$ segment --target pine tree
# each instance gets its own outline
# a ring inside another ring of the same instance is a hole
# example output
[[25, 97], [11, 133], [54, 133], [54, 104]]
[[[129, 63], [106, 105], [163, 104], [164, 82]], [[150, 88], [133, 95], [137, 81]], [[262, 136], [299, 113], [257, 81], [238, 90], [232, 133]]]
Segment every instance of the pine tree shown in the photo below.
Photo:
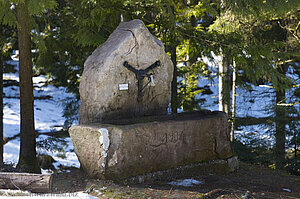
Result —
[[51, 84], [67, 87], [68, 91], [74, 93], [79, 98], [78, 88], [84, 63], [88, 56], [93, 52], [95, 48], [102, 44], [119, 24], [121, 15], [120, 2], [122, 1], [105, 1], [101, 0], [97, 1], [81, 0], [66, 1], [61, 0], [57, 1], [58, 5], [55, 9], [48, 9], [47, 13], [42, 14], [36, 20], [39, 31], [44, 33], [34, 35], [36, 47], [40, 51], [34, 57], [35, 68], [37, 73], [44, 74], [51, 77]]
[[223, 0], [224, 7], [224, 11], [215, 24], [215, 30], [220, 29], [225, 32], [230, 33], [237, 33], [243, 42], [237, 45], [244, 51], [240, 51], [235, 55], [239, 68], [244, 70], [245, 77], [255, 85], [264, 82], [271, 82], [276, 91], [276, 104], [274, 121], [276, 125], [276, 130], [275, 134], [276, 142], [274, 152], [276, 159], [276, 165], [278, 168], [285, 158], [285, 150], [286, 124], [285, 119], [287, 114], [284, 108], [280, 105], [286, 101], [285, 89], [290, 89], [293, 85], [291, 79], [286, 76], [286, 72], [288, 68], [287, 63], [291, 64], [300, 56], [295, 52], [299, 51], [299, 33], [297, 33], [297, 27], [299, 27], [299, 18], [297, 21], [297, 15], [299, 17], [300, 1], [252, 1], [244, 0], [240, 1], [228, 0]]
[[40, 173], [40, 168], [37, 161], [36, 154], [36, 138], [34, 124], [34, 110], [33, 103], [34, 105], [32, 76], [33, 75], [32, 68], [31, 43], [31, 36], [33, 21], [34, 23], [32, 16], [36, 16], [46, 11], [48, 8], [56, 5], [55, 1], [40, 2], [36, 0], [8, 1], [0, 0], [1, 8], [1, 15], [0, 19], [1, 24], [12, 25], [10, 26], [17, 25], [18, 31], [19, 61], [20, 94], [21, 125], [21, 141], [19, 161], [17, 166], [24, 171]]

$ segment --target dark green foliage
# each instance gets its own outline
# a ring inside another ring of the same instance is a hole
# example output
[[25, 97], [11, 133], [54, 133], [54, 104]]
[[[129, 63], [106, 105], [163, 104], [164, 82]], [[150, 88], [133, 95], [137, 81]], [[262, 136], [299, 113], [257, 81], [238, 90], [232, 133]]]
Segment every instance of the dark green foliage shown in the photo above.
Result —
[[190, 66], [184, 66], [179, 68], [178, 73], [179, 79], [179, 86], [178, 84], [179, 93], [178, 91], [179, 97], [179, 107], [180, 107], [185, 111], [200, 110], [204, 102], [204, 101], [205, 100], [200, 98], [204, 91], [207, 91], [207, 87], [206, 89], [199, 87], [199, 79], [200, 75], [204, 75], [209, 73], [207, 66], [202, 61], [201, 63], [200, 61], [195, 63]]
[[297, 87], [294, 93], [294, 95], [298, 98], [300, 98], [300, 86], [298, 89]]
[[72, 122], [77, 121], [79, 113], [80, 103], [79, 99], [78, 99], [70, 98], [72, 99], [67, 99], [62, 102], [63, 107], [64, 109], [63, 113], [63, 117], [66, 119], [64, 125], [64, 129], [67, 129], [74, 123]]
[[241, 161], [244, 161], [249, 163], [262, 164], [266, 166], [268, 166], [273, 163], [273, 155], [272, 153], [266, 146], [260, 145], [243, 144], [243, 143], [237, 140], [236, 140], [233, 142], [233, 146], [235, 155], [237, 155]]
[[292, 10], [296, 10], [300, 8], [300, 4], [298, 0], [288, 0], [290, 1], [282, 0], [269, 0], [263, 1], [241, 0], [224, 0], [223, 3], [224, 8], [229, 8], [236, 14], [241, 16], [254, 17], [260, 19], [265, 18], [271, 15], [272, 16], [280, 16], [284, 15]]
[[67, 87], [69, 92], [75, 93], [78, 99], [79, 97], [78, 88], [83, 68], [84, 62], [94, 49], [104, 42], [120, 22], [120, 5], [119, 1], [76, 1], [58, 1], [58, 5], [55, 9], [51, 9], [43, 15], [37, 17], [36, 20], [38, 25], [39, 33], [34, 36], [36, 47], [40, 50], [35, 56], [35, 61], [36, 65], [35, 69], [37, 74], [43, 74], [49, 76], [53, 85]]
[[56, 162], [51, 156], [43, 154], [40, 154], [37, 156], [38, 162], [41, 168], [46, 169], [50, 169], [54, 171], [55, 169], [55, 167], [53, 165], [54, 162]]
[[279, 163], [277, 162], [276, 164], [273, 153], [268, 147], [264, 146], [256, 146], [247, 144], [243, 144], [243, 143], [237, 140], [236, 139], [233, 143], [233, 144], [235, 155], [237, 155], [241, 161], [244, 161], [250, 163], [259, 164], [270, 167], [270, 168], [274, 168], [279, 169], [274, 165], [283, 165], [279, 168], [286, 170], [290, 173], [294, 175], [300, 175], [300, 155], [295, 156], [291, 155], [291, 157], [284, 160]]
[[298, 156], [286, 160], [284, 168], [292, 174], [295, 175], [299, 175], [300, 177], [300, 156], [298, 153]]
[[54, 151], [58, 151], [60, 153], [66, 153], [66, 148], [68, 145], [67, 140], [66, 142], [65, 137], [50, 136], [46, 139], [40, 140], [37, 144], [37, 148], [40, 148], [45, 150]]
[[0, 1], [0, 23], [1, 27], [3, 25], [12, 26], [10, 27], [18, 25], [17, 24], [16, 14], [15, 9], [10, 9], [12, 5], [10, 1]]
[[[234, 148], [235, 152], [241, 160], [253, 163], [263, 164], [272, 168], [280, 169], [284, 169], [288, 171], [293, 174], [300, 175], [299, 168], [300, 164], [299, 160], [300, 142], [300, 113], [298, 109], [294, 106], [285, 106], [284, 102], [280, 102], [283, 103], [268, 109], [272, 113], [273, 113], [272, 117], [264, 118], [260, 119], [256, 118], [255, 120], [252, 118], [254, 122], [248, 121], [249, 119], [244, 120], [239, 122], [240, 126], [243, 122], [245, 126], [246, 125], [260, 124], [265, 129], [270, 129], [264, 134], [269, 138], [265, 138], [265, 139], [257, 137], [257, 132], [248, 133], [241, 137], [240, 135], [238, 139], [245, 140], [242, 142], [237, 139], [234, 143]], [[281, 159], [275, 159], [277, 150], [272, 143], [267, 141], [277, 136], [277, 128], [275, 124], [284, 124], [285, 128], [285, 135], [290, 139], [284, 140], [286, 148], [283, 148], [286, 152], [285, 158]], [[274, 113], [279, 111], [285, 113], [285, 116], [280, 116]]]

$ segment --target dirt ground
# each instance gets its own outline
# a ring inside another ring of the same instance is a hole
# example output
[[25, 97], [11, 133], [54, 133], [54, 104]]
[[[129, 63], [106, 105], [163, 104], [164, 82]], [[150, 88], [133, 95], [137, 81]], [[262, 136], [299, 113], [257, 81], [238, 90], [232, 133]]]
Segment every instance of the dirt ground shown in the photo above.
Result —
[[166, 184], [166, 182], [158, 182], [149, 184], [123, 185], [117, 184], [110, 181], [105, 181], [92, 179], [88, 179], [85, 174], [85, 173], [78, 169], [72, 169], [68, 172], [56, 173], [53, 178], [53, 193], [67, 193], [81, 191], [85, 191], [94, 196], [101, 198], [158, 198], [228, 198], [232, 199], [239, 198], [250, 199], [250, 198], [291, 199], [300, 198], [300, 176], [294, 176], [282, 171], [275, 170], [261, 166], [248, 164], [241, 162], [239, 170], [230, 174], [222, 175], [207, 174], [206, 176], [196, 176], [192, 179], [204, 180], [204, 184], [197, 185], [190, 187], [174, 186]]

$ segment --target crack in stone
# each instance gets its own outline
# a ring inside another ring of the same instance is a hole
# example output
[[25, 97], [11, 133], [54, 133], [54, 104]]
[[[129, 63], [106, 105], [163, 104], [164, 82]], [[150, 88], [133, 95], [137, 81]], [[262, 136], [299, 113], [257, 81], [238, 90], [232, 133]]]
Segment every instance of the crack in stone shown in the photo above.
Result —
[[[133, 36], [135, 41], [135, 45], [130, 49], [129, 50], [126, 54], [127, 55], [132, 53], [135, 48], [138, 48], [138, 42], [136, 37], [133, 31], [129, 29], [123, 29], [121, 30], [128, 31], [133, 35], [131, 36]], [[138, 58], [137, 53], [139, 52], [136, 51], [137, 65], [139, 66], [138, 62]]]

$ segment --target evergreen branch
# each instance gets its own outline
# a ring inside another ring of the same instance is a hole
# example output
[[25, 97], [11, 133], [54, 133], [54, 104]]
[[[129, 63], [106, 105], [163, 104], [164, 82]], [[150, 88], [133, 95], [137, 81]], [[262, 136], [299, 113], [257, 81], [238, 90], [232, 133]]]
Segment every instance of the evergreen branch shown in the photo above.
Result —
[[[199, 40], [197, 41], [202, 41], [210, 45], [216, 45], [216, 44], [220, 46], [229, 47], [229, 48], [234, 47], [239, 50], [242, 50], [238, 45], [234, 44], [231, 43], [230, 45], [222, 42], [220, 41], [214, 41], [206, 39], [200, 38], [202, 37], [192, 35], [184, 32], [181, 32], [181, 34], [185, 36], [191, 38]], [[187, 29], [183, 28], [185, 27], [179, 26], [177, 26], [183, 30], [187, 31]]]
[[300, 23], [300, 21], [298, 24], [295, 30], [292, 29], [287, 27], [288, 26], [284, 26], [279, 22], [281, 21], [277, 21], [280, 27], [286, 30], [300, 43], [300, 37], [293, 32], [296, 32], [298, 30]]

